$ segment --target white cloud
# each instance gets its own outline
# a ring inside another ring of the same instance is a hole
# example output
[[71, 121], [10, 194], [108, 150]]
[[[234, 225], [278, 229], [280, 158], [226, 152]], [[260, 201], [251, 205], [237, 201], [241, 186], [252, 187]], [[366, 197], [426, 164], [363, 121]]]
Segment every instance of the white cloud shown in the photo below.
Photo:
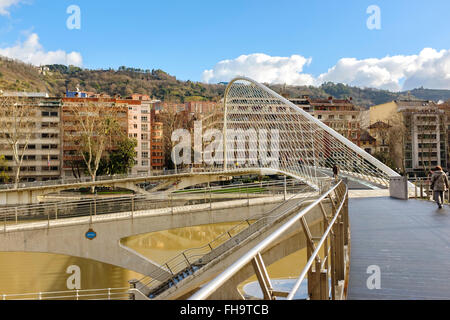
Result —
[[21, 2], [23, 2], [23, 0], [0, 0], [0, 15], [9, 15], [9, 11], [8, 10], [11, 6], [19, 4]]
[[82, 66], [82, 55], [78, 52], [73, 52], [67, 53], [63, 50], [51, 51], [45, 51], [39, 41], [39, 37], [36, 33], [32, 33], [23, 43], [19, 43], [12, 47], [4, 48], [0, 48], [0, 55], [15, 59], [38, 66], [40, 65], [55, 64], [62, 64], [67, 65]]
[[301, 85], [319, 85], [328, 81], [362, 87], [368, 87], [391, 90], [391, 91], [408, 90], [422, 86], [427, 88], [440, 89], [450, 89], [450, 50], [437, 51], [431, 48], [425, 48], [417, 55], [405, 55], [389, 56], [382, 58], [372, 58], [359, 60], [355, 58], [342, 58], [326, 72], [316, 77], [302, 72], [305, 65], [309, 65], [311, 60], [295, 54], [289, 58], [273, 57], [261, 54], [242, 56], [236, 59], [221, 61], [212, 70], [206, 70], [203, 74], [203, 80], [207, 82], [216, 81], [228, 81], [238, 75], [244, 75], [261, 82]]
[[429, 88], [442, 89], [450, 89], [450, 50], [443, 50], [439, 51], [429, 48], [425, 48], [417, 55], [400, 55], [378, 59], [375, 58], [359, 60], [352, 58], [346, 58], [340, 59], [336, 65], [329, 69], [327, 73], [321, 74], [318, 78], [318, 82], [322, 83], [326, 81], [341, 82], [351, 85], [384, 89], [393, 91], [413, 89], [422, 86]]
[[265, 54], [257, 53], [255, 54], [243, 55], [233, 60], [223, 60], [216, 64], [213, 69], [203, 71], [203, 81], [208, 83], [213, 82], [228, 81], [237, 76], [247, 76], [259, 82], [278, 83], [285, 83], [289, 85], [302, 84], [313, 84], [314, 80], [312, 76], [302, 73], [304, 66], [310, 64], [312, 60], [298, 55], [293, 55], [290, 57], [273, 57]]

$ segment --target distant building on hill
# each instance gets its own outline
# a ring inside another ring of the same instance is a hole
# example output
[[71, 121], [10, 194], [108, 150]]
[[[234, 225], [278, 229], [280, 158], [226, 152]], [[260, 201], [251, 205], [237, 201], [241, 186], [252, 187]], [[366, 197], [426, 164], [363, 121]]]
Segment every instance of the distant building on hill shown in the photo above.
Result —
[[36, 98], [49, 98], [49, 94], [46, 92], [4, 92], [0, 90], [0, 96], [9, 97], [17, 97]]

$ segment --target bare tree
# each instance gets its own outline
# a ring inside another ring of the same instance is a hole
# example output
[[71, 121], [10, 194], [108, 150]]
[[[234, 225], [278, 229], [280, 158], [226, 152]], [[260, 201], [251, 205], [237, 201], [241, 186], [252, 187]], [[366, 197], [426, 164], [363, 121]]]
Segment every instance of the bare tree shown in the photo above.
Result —
[[389, 157], [394, 164], [396, 168], [399, 168], [401, 172], [406, 172], [405, 159], [406, 138], [407, 130], [402, 114], [397, 113], [389, 120], [388, 125], [391, 125], [387, 131], [387, 135], [386, 137], [388, 146]]
[[35, 117], [36, 113], [36, 109], [27, 103], [26, 98], [10, 96], [6, 97], [0, 97], [0, 135], [1, 143], [5, 149], [11, 152], [14, 163], [14, 182], [17, 188], [20, 178], [21, 167], [30, 141], [33, 136], [33, 131], [36, 126]]
[[[107, 150], [112, 148], [118, 136], [122, 136], [122, 131], [120, 119], [127, 116], [126, 110], [110, 102], [100, 100], [97, 102], [88, 101], [84, 102], [80, 102], [65, 106], [64, 113], [69, 115], [71, 124], [71, 130], [65, 131], [66, 140], [71, 140], [77, 147], [79, 154], [82, 158], [89, 174], [93, 181], [95, 181], [101, 160]], [[93, 193], [96, 188], [91, 188]]]
[[163, 135], [164, 151], [167, 165], [170, 161], [171, 163], [172, 152], [174, 145], [172, 141], [172, 134], [175, 130], [180, 129], [185, 129], [190, 130], [193, 126], [193, 119], [190, 119], [188, 113], [184, 111], [178, 112], [172, 108], [169, 108], [158, 114], [157, 119], [158, 122], [162, 122], [163, 126]]

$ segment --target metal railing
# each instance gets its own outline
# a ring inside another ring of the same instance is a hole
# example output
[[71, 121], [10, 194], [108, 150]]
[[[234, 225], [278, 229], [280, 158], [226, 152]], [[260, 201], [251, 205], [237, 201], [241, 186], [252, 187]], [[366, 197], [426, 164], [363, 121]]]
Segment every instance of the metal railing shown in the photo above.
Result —
[[[153, 171], [149, 173], [133, 174], [124, 174], [110, 175], [100, 176], [96, 177], [95, 182], [104, 181], [113, 181], [118, 180], [140, 178], [171, 175], [178, 174], [184, 174], [193, 172], [197, 173], [202, 172], [208, 172], [207, 168], [198, 168], [190, 167], [188, 168], [183, 168], [176, 170], [163, 170]], [[17, 189], [37, 187], [50, 186], [54, 186], [70, 184], [77, 184], [88, 183], [93, 182], [91, 177], [87, 177], [73, 178], [64, 178], [52, 180], [45, 181], [27, 182], [21, 182], [17, 184], [0, 184], [0, 190], [5, 189]]]
[[[88, 217], [92, 218], [96, 216], [108, 214], [118, 214], [123, 213], [134, 218], [135, 213], [146, 210], [153, 210], [165, 208], [175, 208], [179, 206], [211, 204], [217, 202], [240, 199], [249, 199], [259, 197], [268, 197], [285, 193], [286, 192], [296, 192], [296, 188], [304, 187], [296, 180], [291, 179], [284, 181], [273, 181], [243, 184], [237, 185], [230, 185], [202, 188], [194, 188], [178, 191], [168, 194], [161, 192], [156, 192], [149, 195], [134, 195], [117, 197], [102, 199], [95, 196], [91, 199], [60, 202], [45, 203], [36, 205], [28, 205], [13, 207], [3, 208], [0, 214], [0, 225], [3, 225], [3, 231], [6, 232], [8, 227], [26, 223], [39, 222], [45, 222], [49, 227], [51, 222], [69, 218]], [[191, 200], [184, 200], [189, 196], [194, 198]], [[158, 197], [165, 197], [159, 200]]]
[[[190, 300], [201, 300], [206, 299], [222, 286], [229, 279], [251, 261], [255, 270], [264, 298], [271, 300], [281, 296], [291, 301], [307, 275], [308, 278], [308, 295], [310, 299], [335, 299], [343, 296], [337, 294], [336, 289], [340, 281], [345, 280], [346, 252], [346, 246], [349, 240], [348, 197], [348, 187], [341, 181], [316, 200], [280, 226], [270, 235], [259, 243], [211, 281], [190, 297]], [[274, 291], [262, 257], [264, 251], [297, 222], [301, 223], [307, 243], [307, 262], [300, 275], [290, 292]], [[323, 217], [324, 232], [321, 238], [313, 237], [306, 221], [305, 216], [316, 207], [320, 207]], [[330, 199], [331, 215], [327, 214], [323, 203], [324, 199]], [[331, 289], [327, 286], [331, 279]], [[322, 249], [322, 257], [319, 256]]]
[[[216, 259], [237, 245], [242, 243], [252, 235], [266, 227], [271, 225], [280, 219], [284, 218], [286, 214], [290, 214], [294, 210], [309, 196], [317, 195], [317, 193], [304, 193], [309, 187], [302, 185], [301, 189], [297, 189], [297, 193], [293, 194], [288, 198], [284, 198], [285, 201], [268, 212], [261, 218], [256, 221], [244, 220], [209, 243], [201, 247], [188, 249], [177, 255], [160, 266], [165, 270], [159, 270], [139, 280], [130, 281], [132, 289], [136, 290], [147, 296], [154, 297], [173, 285], [199, 270], [204, 265]], [[322, 179], [321, 185], [323, 189], [333, 183], [332, 179]], [[164, 272], [169, 272], [172, 276], [168, 277], [166, 281], [162, 282], [155, 279], [160, 279], [168, 273]], [[297, 197], [297, 201], [289, 202]]]
[[[416, 177], [408, 177], [408, 181], [414, 185], [414, 198], [419, 199], [433, 200], [433, 191], [431, 188], [431, 176], [425, 177], [418, 177], [414, 176]], [[443, 202], [447, 204], [450, 204], [450, 190], [445, 190], [444, 193], [443, 198]], [[412, 196], [412, 194], [409, 195]]]
[[0, 300], [130, 300], [129, 287], [124, 287], [122, 288], [114, 288], [96, 289], [76, 290], [64, 291], [42, 292], [35, 293], [13, 294], [4, 294], [0, 295]]
[[[151, 171], [150, 173], [128, 174], [107, 175], [95, 177], [97, 178], [93, 182], [91, 177], [70, 178], [66, 177], [59, 179], [43, 181], [27, 182], [21, 182], [17, 184], [13, 183], [5, 184], [0, 184], [0, 190], [11, 190], [28, 188], [66, 185], [92, 183], [106, 181], [113, 181], [129, 179], [142, 179], [154, 177], [161, 177], [173, 175], [179, 175], [195, 173], [219, 173], [224, 172], [222, 167], [204, 167], [187, 166], [178, 169]], [[253, 171], [259, 169], [245, 166], [240, 166], [242, 167], [228, 168], [227, 172]]]

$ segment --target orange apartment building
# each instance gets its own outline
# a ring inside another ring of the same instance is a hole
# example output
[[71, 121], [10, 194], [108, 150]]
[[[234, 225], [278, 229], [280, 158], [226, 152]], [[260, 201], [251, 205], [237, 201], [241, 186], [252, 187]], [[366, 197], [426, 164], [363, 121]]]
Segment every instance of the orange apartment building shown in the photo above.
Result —
[[151, 165], [151, 169], [155, 171], [160, 171], [164, 169], [165, 165], [165, 155], [164, 140], [163, 136], [164, 132], [163, 128], [163, 124], [157, 116], [159, 112], [154, 109], [151, 112], [151, 120], [152, 118], [151, 127], [151, 143], [150, 141], [151, 149], [151, 153], [150, 157]]

